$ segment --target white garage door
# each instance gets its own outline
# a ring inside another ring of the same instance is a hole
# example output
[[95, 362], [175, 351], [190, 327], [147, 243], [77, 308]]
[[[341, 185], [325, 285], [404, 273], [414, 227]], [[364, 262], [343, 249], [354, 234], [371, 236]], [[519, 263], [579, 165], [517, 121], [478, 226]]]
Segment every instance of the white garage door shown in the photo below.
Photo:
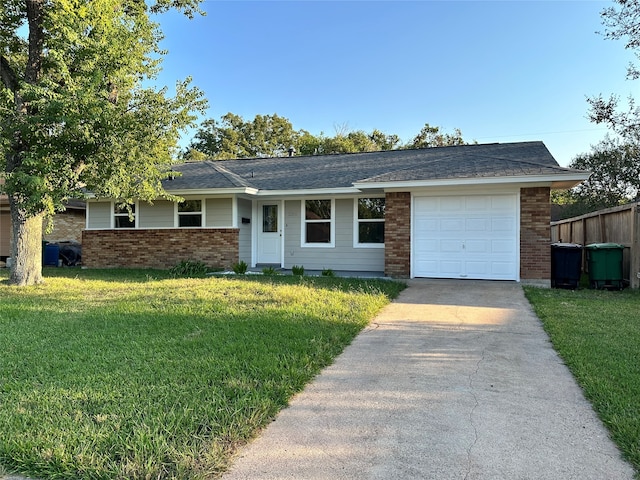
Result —
[[484, 279], [499, 280], [518, 280], [519, 265], [517, 195], [480, 195], [460, 196], [414, 197], [413, 232], [413, 273], [414, 277]]

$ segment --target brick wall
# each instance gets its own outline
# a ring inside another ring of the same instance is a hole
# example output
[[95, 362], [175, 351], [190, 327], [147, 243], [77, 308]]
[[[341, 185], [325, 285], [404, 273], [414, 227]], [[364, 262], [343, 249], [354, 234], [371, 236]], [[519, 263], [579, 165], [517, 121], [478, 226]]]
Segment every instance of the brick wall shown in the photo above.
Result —
[[534, 188], [522, 188], [520, 194], [520, 219], [521, 223], [520, 240], [521, 257], [520, 262], [520, 275], [523, 282], [530, 283], [550, 284], [551, 271], [550, 248], [551, 239], [550, 222], [550, 187], [536, 187]]
[[52, 220], [53, 224], [53, 230], [51, 233], [45, 234], [44, 239], [50, 242], [56, 242], [71, 241], [80, 243], [82, 240], [82, 232], [85, 227], [85, 210], [68, 209], [64, 212], [59, 213], [54, 216]]
[[411, 240], [410, 236], [411, 228], [411, 196], [409, 192], [400, 192], [398, 193], [387, 193], [385, 203], [385, 275], [395, 277], [409, 277], [410, 273], [411, 249]]
[[125, 267], [146, 268], [169, 268], [184, 260], [200, 260], [210, 267], [231, 268], [238, 260], [238, 246], [239, 230], [231, 228], [220, 229], [204, 228], [183, 228], [179, 229], [144, 229], [122, 230], [84, 230], [82, 237], [83, 254], [82, 262], [84, 266], [91, 268]]

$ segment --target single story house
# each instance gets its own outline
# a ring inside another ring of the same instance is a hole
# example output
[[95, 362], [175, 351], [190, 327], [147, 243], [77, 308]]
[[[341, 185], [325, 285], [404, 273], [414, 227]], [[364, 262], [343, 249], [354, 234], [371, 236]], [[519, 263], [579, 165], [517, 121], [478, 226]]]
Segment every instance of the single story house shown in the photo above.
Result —
[[170, 267], [185, 259], [200, 260], [212, 267], [228, 268], [242, 260], [252, 267], [265, 265], [289, 268], [298, 264], [309, 270], [329, 269], [356, 272], [380, 272], [396, 278], [418, 277], [510, 280], [550, 284], [550, 189], [571, 187], [588, 177], [588, 172], [561, 168], [542, 142], [498, 143], [332, 155], [194, 162], [174, 168], [182, 174], [164, 182], [166, 190], [185, 199], [180, 204], [164, 200], [132, 204], [133, 218], [109, 199], [88, 200], [86, 227], [83, 233], [83, 262], [86, 267]]

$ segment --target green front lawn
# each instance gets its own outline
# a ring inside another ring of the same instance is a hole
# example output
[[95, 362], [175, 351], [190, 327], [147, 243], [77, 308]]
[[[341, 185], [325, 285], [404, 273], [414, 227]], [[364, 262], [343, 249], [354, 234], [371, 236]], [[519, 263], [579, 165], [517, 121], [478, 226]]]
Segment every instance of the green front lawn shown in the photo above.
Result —
[[333, 278], [277, 277], [173, 279], [165, 272], [149, 271], [46, 269], [46, 284], [22, 289], [7, 286], [7, 271], [0, 273], [0, 463], [6, 470], [49, 479], [189, 479], [209, 477], [225, 470], [232, 453], [272, 419], [288, 400], [335, 358], [379, 310], [404, 287], [400, 283], [381, 281], [359, 281]]
[[640, 292], [628, 290], [617, 292], [586, 290], [557, 290], [525, 288], [525, 292], [551, 338], [553, 345], [570, 369], [626, 458], [640, 473]]

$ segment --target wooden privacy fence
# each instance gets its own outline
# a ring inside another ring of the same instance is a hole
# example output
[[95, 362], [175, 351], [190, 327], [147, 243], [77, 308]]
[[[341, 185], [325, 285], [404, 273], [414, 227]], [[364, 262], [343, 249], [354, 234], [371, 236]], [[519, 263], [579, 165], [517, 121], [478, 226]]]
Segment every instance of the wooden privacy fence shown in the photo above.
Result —
[[[623, 278], [633, 288], [639, 288], [640, 284], [640, 224], [638, 216], [640, 202], [606, 209], [580, 216], [551, 223], [551, 237], [553, 242], [577, 243], [584, 246], [594, 243], [617, 243], [623, 246]], [[583, 271], [586, 271], [584, 262], [586, 257], [583, 254]]]

